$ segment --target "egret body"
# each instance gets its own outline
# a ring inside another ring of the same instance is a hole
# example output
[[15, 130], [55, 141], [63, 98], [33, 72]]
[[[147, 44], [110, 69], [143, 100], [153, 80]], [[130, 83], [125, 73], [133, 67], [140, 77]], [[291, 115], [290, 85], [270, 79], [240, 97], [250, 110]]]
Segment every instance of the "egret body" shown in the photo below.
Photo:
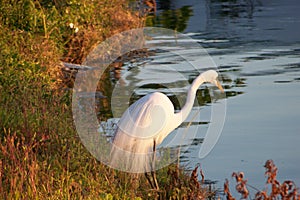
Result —
[[223, 93], [223, 89], [217, 78], [219, 73], [211, 69], [200, 74], [193, 82], [189, 88], [185, 105], [182, 108], [179, 112], [175, 113], [174, 107], [171, 101], [165, 94], [158, 92], [151, 93], [141, 98], [130, 106], [124, 113], [121, 118], [114, 136], [112, 149], [111, 150], [111, 167], [124, 171], [136, 173], [141, 173], [154, 171], [154, 164], [155, 148], [176, 128], [187, 118], [193, 106], [197, 90], [203, 83], [208, 82], [218, 87]]

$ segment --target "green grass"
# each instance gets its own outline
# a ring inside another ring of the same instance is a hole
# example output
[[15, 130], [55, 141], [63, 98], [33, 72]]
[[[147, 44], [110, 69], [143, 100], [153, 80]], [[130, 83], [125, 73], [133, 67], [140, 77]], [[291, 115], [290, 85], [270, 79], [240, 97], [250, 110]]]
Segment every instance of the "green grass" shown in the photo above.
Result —
[[[126, 30], [143, 26], [146, 18], [141, 18], [138, 13], [129, 9], [127, 0], [71, 0], [61, 1], [39, 0], [1, 0], [0, 5], [0, 133], [0, 199], [192, 199], [215, 198], [215, 193], [210, 191], [202, 185], [198, 177], [199, 172], [197, 168], [191, 172], [186, 171], [175, 164], [157, 171], [158, 182], [160, 187], [159, 191], [152, 190], [145, 177], [117, 171], [104, 165], [93, 157], [85, 148], [80, 141], [74, 127], [71, 105], [71, 91], [65, 89], [65, 85], [72, 85], [65, 80], [61, 71], [61, 62], [81, 63], [85, 57], [95, 45], [116, 33]], [[257, 191], [256, 199], [277, 199], [281, 197], [288, 199], [299, 199], [298, 189], [292, 181], [287, 181], [280, 183], [276, 180], [277, 168], [271, 161], [267, 161], [266, 166], [267, 183], [271, 185], [271, 193], [264, 191]], [[246, 182], [241, 173], [234, 173], [237, 183], [237, 188], [244, 198], [250, 198]], [[225, 193], [227, 199], [234, 199], [229, 190], [228, 182], [225, 182]]]
[[[116, 171], [98, 162], [83, 146], [75, 131], [71, 109], [71, 92], [64, 90], [65, 83], [60, 69], [61, 61], [80, 63], [94, 45], [116, 33], [143, 25], [145, 20], [136, 13], [130, 10], [126, 0], [106, 0], [102, 1], [84, 0], [51, 1], [45, 0], [2, 0], [0, 4], [0, 98], [0, 199], [155, 199], [159, 197], [166, 199], [187, 199], [192, 196], [204, 195], [202, 187], [195, 182], [195, 174], [191, 177], [186, 172], [173, 166], [158, 171], [158, 180], [162, 188], [159, 192], [151, 190], [149, 185], [143, 175], [138, 178], [133, 175]], [[70, 27], [70, 23], [74, 23], [74, 28]]]

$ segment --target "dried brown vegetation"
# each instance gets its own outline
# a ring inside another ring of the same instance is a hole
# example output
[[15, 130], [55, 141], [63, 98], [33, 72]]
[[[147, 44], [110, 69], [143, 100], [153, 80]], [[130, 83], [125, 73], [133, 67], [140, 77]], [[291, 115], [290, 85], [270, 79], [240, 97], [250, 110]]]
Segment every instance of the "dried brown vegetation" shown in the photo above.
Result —
[[[257, 200], [275, 200], [279, 199], [286, 200], [298, 200], [300, 199], [300, 195], [298, 191], [298, 189], [294, 182], [290, 180], [287, 180], [282, 183], [280, 183], [277, 179], [277, 172], [278, 170], [273, 161], [274, 160], [267, 160], [264, 166], [266, 170], [265, 174], [267, 178], [266, 184], [266, 188], [270, 187], [271, 191], [268, 193], [267, 189], [259, 191], [256, 192], [254, 199]], [[237, 192], [241, 194], [241, 199], [247, 199], [251, 197], [247, 188], [247, 180], [244, 179], [244, 173], [242, 172], [237, 172], [239, 173], [234, 172], [232, 175], [236, 180], [237, 183], [236, 188]], [[232, 195], [229, 190], [229, 183], [227, 179], [224, 185], [224, 192], [228, 200], [235, 200], [235, 199]]]
[[[184, 199], [188, 200], [193, 199], [206, 199], [215, 196], [215, 191], [210, 191], [207, 186], [204, 185], [204, 176], [202, 169], [199, 170], [199, 166], [196, 166], [194, 170], [189, 174], [181, 168], [174, 164], [175, 165], [171, 165], [167, 168], [167, 171], [164, 169], [158, 171], [158, 182], [160, 187], [160, 191], [154, 191], [156, 195], [152, 195], [157, 199]], [[203, 175], [203, 179], [199, 180], [198, 174]]]
[[144, 23], [144, 18], [139, 16], [138, 12], [129, 9], [127, 0], [111, 1], [95, 1], [91, 0], [84, 3], [89, 4], [89, 10], [87, 14], [89, 15], [88, 21], [79, 22], [75, 25], [78, 29], [78, 32], [72, 32], [71, 35], [68, 35], [67, 43], [65, 45], [65, 54], [62, 61], [77, 64], [81, 64], [91, 50], [92, 49], [107, 38], [113, 35], [130, 29], [143, 27]]
[[80, 63], [94, 45], [120, 31], [138, 27], [143, 24], [143, 20], [137, 13], [129, 8], [127, 0], [106, 0], [102, 1], [84, 0], [50, 1], [26, 0], [1, 0], [0, 5], [0, 98], [0, 199], [101, 199], [106, 198], [127, 199], [129, 195], [127, 188], [128, 181], [118, 178], [113, 181], [112, 177], [115, 172], [100, 163], [90, 155], [81, 143], [77, 135], [73, 124], [71, 108], [71, 93], [61, 89], [63, 81], [61, 70], [61, 61]]

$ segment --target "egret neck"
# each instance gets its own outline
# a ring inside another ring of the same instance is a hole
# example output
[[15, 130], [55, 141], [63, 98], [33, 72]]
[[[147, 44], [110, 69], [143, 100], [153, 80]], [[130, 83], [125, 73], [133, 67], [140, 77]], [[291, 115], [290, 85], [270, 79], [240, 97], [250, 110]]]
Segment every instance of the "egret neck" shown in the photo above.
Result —
[[176, 128], [186, 119], [190, 112], [193, 106], [196, 94], [196, 93], [198, 89], [205, 81], [202, 77], [201, 75], [194, 80], [188, 91], [186, 102], [184, 106], [182, 108], [178, 113], [175, 113], [175, 120], [174, 124], [176, 127], [174, 128]]

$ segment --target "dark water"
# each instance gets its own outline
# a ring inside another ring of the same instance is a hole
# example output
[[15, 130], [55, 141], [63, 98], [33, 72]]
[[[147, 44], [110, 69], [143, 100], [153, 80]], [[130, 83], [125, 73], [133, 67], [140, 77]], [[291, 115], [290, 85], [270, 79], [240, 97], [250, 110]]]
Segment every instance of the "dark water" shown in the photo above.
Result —
[[166, 12], [165, 8], [175, 10], [187, 6], [192, 12], [183, 31], [198, 41], [210, 54], [219, 67], [220, 71], [225, 78], [233, 81], [226, 83], [232, 88], [227, 90], [227, 94], [235, 94], [227, 99], [227, 110], [225, 126], [219, 141], [209, 156], [202, 160], [197, 159], [197, 155], [193, 155], [193, 149], [197, 152], [197, 146], [191, 148], [189, 153], [185, 156], [188, 161], [188, 165], [192, 167], [200, 162], [207, 177], [213, 180], [218, 180], [221, 186], [225, 178], [230, 178], [232, 171], [244, 171], [249, 184], [263, 189], [265, 181], [263, 164], [268, 159], [273, 159], [279, 170], [278, 176], [279, 180], [293, 179], [299, 187], [300, 180], [300, 80], [300, 2], [296, 0], [289, 0], [285, 1], [275, 0], [271, 1], [265, 0], [258, 1], [252, 0], [238, 1], [198, 0], [182, 1], [171, 1], [168, 6], [161, 4], [160, 14]]
[[[226, 91], [227, 101], [227, 108], [225, 124], [220, 138], [217, 144], [209, 155], [203, 159], [198, 159], [198, 151], [201, 144], [201, 129], [206, 130], [210, 120], [210, 98], [206, 89], [202, 89], [197, 98], [201, 104], [201, 121], [193, 122], [189, 131], [193, 131], [195, 127], [200, 128], [199, 138], [194, 139], [193, 144], [181, 157], [181, 163], [193, 169], [200, 162], [204, 171], [206, 178], [218, 181], [217, 187], [222, 187], [225, 178], [229, 179], [233, 186], [234, 180], [230, 178], [233, 171], [243, 171], [248, 179], [248, 183], [263, 190], [265, 183], [264, 170], [263, 166], [266, 160], [273, 159], [279, 170], [277, 178], [281, 181], [288, 179], [294, 180], [300, 187], [300, 69], [300, 1], [296, 0], [259, 0], [192, 0], [188, 1], [180, 0], [158, 2], [158, 14], [148, 20], [149, 25], [175, 29], [186, 34], [196, 40], [211, 55], [221, 74]], [[151, 92], [159, 90], [166, 93], [174, 103], [176, 109], [180, 109], [173, 94], [185, 95], [184, 87], [180, 85], [181, 77], [169, 71], [168, 65], [176, 69], [192, 79], [196, 74], [182, 67], [177, 57], [165, 56], [165, 52], [156, 52], [153, 56], [147, 59], [125, 63], [118, 74], [138, 88], [132, 97], [132, 101]], [[167, 83], [155, 84], [155, 78], [159, 74], [160, 78], [164, 77]], [[166, 89], [173, 84], [177, 83], [175, 91], [171, 93]], [[111, 82], [118, 81], [111, 74]], [[191, 60], [195, 52], [190, 52]], [[111, 113], [105, 109], [101, 112]], [[107, 119], [112, 120], [108, 113]], [[173, 82], [169, 82], [171, 78]]]

